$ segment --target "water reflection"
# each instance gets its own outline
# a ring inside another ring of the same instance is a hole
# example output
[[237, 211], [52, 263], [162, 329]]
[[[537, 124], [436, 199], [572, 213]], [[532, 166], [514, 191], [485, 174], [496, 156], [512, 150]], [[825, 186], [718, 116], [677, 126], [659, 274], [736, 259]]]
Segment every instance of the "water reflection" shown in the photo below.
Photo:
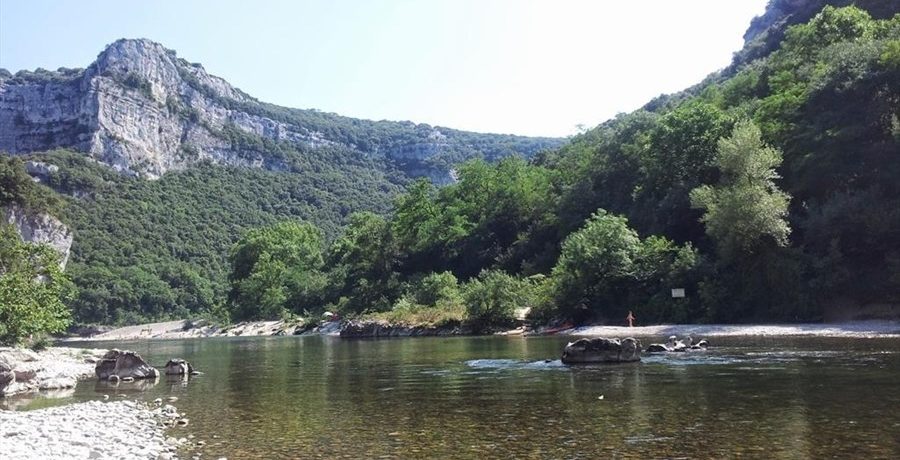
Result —
[[[110, 394], [121, 394], [126, 395], [145, 392], [151, 389], [159, 383], [160, 377], [155, 378], [137, 379], [128, 382], [120, 381], [111, 382], [107, 380], [96, 380], [93, 385], [95, 393]], [[85, 385], [84, 382], [79, 385]]]
[[[639, 364], [567, 367], [558, 362], [559, 353], [568, 338], [480, 337], [349, 341], [323, 337], [286, 337], [171, 341], [146, 344], [140, 353], [156, 364], [175, 356], [186, 358], [206, 373], [186, 381], [171, 378], [142, 389], [136, 397], [151, 400], [157, 397], [178, 396], [177, 407], [191, 418], [191, 426], [183, 430], [207, 441], [203, 455], [236, 458], [480, 458], [733, 457], [739, 455], [773, 458], [841, 456], [866, 457], [898, 457], [900, 450], [895, 432], [900, 432], [900, 374], [900, 341], [893, 339], [759, 339], [723, 338], [708, 352], [650, 356]], [[96, 398], [96, 387], [81, 385], [72, 400]]]
[[7, 410], [13, 410], [36, 409], [56, 405], [54, 400], [65, 400], [73, 397], [75, 393], [75, 388], [44, 390], [36, 392], [20, 394], [9, 397], [0, 398], [0, 409]]

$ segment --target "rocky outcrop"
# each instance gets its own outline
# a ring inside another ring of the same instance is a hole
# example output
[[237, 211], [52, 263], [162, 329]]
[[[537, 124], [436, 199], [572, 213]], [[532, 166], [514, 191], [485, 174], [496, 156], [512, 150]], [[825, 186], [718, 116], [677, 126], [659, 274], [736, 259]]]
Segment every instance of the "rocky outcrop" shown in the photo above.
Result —
[[39, 352], [35, 352], [27, 349], [5, 347], [0, 349], [0, 397], [12, 396], [30, 392], [69, 389], [76, 387], [77, 380], [93, 375], [94, 366], [92, 362], [103, 350], [52, 348]]
[[96, 364], [95, 369], [95, 374], [99, 380], [121, 380], [134, 379], [155, 378], [159, 376], [159, 371], [151, 366], [138, 354], [132, 351], [122, 351], [115, 349], [108, 351]]
[[754, 18], [743, 36], [744, 42], [744, 47], [734, 54], [732, 63], [727, 73], [733, 72], [739, 67], [766, 56], [776, 49], [784, 38], [788, 29], [794, 25], [807, 22], [822, 10], [827, 5], [838, 7], [853, 5], [866, 11], [875, 18], [883, 19], [892, 17], [896, 12], [896, 3], [887, 1], [847, 0], [770, 0], [763, 14]]
[[641, 349], [640, 341], [634, 338], [627, 338], [623, 339], [595, 338], [590, 339], [584, 338], [567, 344], [561, 357], [563, 364], [610, 363], [619, 363], [640, 361]]
[[87, 69], [21, 71], [13, 76], [0, 70], [0, 152], [21, 153], [64, 147], [78, 150], [122, 172], [152, 178], [201, 161], [278, 170], [286, 168], [285, 161], [272, 151], [276, 145], [287, 145], [302, 150], [330, 147], [355, 151], [372, 157], [385, 158], [443, 181], [451, 180], [448, 166], [424, 166], [423, 161], [446, 154], [460, 156], [455, 162], [476, 156], [490, 159], [515, 153], [526, 155], [561, 144], [561, 139], [479, 134], [440, 130], [424, 124], [356, 120], [311, 110], [289, 109], [261, 103], [221, 79], [207, 73], [201, 65], [189, 63], [161, 45], [146, 39], [121, 39], [109, 45]]
[[46, 213], [29, 211], [16, 204], [0, 205], [0, 222], [11, 225], [17, 230], [23, 241], [31, 243], [46, 244], [53, 248], [60, 256], [60, 264], [63, 269], [68, 261], [73, 240], [73, 235], [66, 225], [54, 217]]

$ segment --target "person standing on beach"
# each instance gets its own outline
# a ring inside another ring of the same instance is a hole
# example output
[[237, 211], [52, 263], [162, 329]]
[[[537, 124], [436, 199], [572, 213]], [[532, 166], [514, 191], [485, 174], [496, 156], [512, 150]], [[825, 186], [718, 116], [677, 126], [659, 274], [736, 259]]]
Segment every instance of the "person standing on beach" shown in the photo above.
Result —
[[628, 327], [634, 327], [633, 323], [636, 319], [632, 311], [629, 311], [627, 317], [625, 318], [628, 323]]

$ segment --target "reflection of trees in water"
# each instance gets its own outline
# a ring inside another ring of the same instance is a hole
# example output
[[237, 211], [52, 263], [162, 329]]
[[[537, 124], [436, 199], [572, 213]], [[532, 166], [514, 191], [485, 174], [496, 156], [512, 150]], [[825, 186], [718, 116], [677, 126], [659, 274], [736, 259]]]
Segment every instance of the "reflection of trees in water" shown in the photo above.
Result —
[[[787, 358], [775, 352], [786, 349], [770, 338], [742, 344], [730, 339], [715, 339], [715, 349], [705, 354], [651, 359], [632, 364], [563, 367], [559, 363], [543, 364], [545, 358], [557, 359], [567, 338], [530, 338], [510, 337], [349, 340], [324, 337], [210, 340], [192, 353], [166, 350], [166, 357], [185, 356], [206, 373], [182, 388], [177, 380], [170, 391], [186, 394], [175, 405], [190, 414], [192, 432], [221, 435], [206, 448], [209, 454], [233, 457], [311, 456], [368, 458], [386, 455], [408, 458], [511, 457], [567, 458], [577, 456], [604, 458], [625, 453], [639, 457], [733, 457], [737, 453], [767, 457], [822, 456], [855, 450], [876, 458], [898, 450], [897, 441], [876, 438], [900, 419], [892, 410], [900, 396], [887, 393], [892, 381], [890, 369], [900, 368], [900, 354], [876, 355], [886, 370], [860, 365], [853, 350], [823, 357]], [[814, 342], [813, 350], [847, 349], [844, 342]], [[788, 341], [802, 350], [803, 341]], [[879, 351], [883, 344], [865, 345]], [[886, 393], [873, 399], [871, 392]]]

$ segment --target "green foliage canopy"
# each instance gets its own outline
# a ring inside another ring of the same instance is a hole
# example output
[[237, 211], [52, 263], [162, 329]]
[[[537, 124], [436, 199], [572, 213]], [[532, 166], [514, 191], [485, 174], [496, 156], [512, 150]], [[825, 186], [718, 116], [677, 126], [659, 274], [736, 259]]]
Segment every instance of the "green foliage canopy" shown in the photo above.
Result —
[[763, 144], [760, 131], [752, 122], [743, 122], [736, 125], [731, 137], [720, 139], [716, 161], [722, 174], [719, 187], [704, 185], [693, 190], [690, 195], [693, 206], [707, 210], [701, 220], [706, 226], [708, 234], [715, 240], [723, 257], [730, 259], [742, 253], [751, 252], [760, 244], [761, 237], [769, 236], [780, 246], [787, 245], [790, 228], [786, 219], [788, 211], [789, 196], [780, 190], [774, 181], [780, 177], [775, 170], [781, 163], [782, 157], [779, 151]]

